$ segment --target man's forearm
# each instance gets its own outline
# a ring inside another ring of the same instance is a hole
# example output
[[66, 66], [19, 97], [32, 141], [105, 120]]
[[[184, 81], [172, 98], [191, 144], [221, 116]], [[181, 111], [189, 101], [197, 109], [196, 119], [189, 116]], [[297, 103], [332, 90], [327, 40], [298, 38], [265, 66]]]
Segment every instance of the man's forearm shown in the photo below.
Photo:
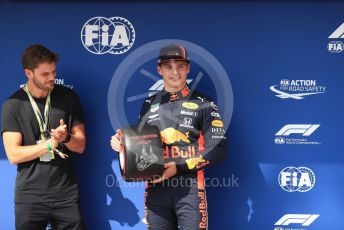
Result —
[[71, 135], [71, 138], [69, 142], [64, 144], [68, 149], [74, 152], [81, 154], [84, 152], [85, 146], [86, 141], [84, 136], [78, 135]]
[[26, 146], [17, 146], [6, 149], [6, 151], [9, 161], [13, 164], [17, 164], [34, 160], [35, 159], [48, 152], [48, 145], [47, 141], [46, 141], [39, 144]]

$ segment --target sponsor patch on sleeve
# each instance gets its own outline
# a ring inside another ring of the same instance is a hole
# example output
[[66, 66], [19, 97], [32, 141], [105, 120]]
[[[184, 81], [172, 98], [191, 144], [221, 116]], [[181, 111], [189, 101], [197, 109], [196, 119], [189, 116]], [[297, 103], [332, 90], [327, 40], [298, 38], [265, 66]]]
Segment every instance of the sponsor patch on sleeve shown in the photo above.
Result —
[[204, 160], [202, 156], [197, 157], [191, 158], [186, 160], [186, 163], [189, 170], [190, 168], [190, 170], [195, 168], [199, 168], [200, 166], [207, 165], [208, 163], [208, 161]]
[[223, 122], [220, 120], [213, 120], [212, 122], [212, 126], [217, 127], [221, 127], [219, 128], [223, 127]]

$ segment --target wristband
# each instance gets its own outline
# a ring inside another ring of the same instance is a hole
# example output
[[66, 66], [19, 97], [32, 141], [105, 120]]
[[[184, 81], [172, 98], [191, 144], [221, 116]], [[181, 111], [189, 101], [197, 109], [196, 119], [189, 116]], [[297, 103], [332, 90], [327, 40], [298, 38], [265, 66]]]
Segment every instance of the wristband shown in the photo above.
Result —
[[50, 138], [47, 142], [47, 147], [50, 152], [54, 151], [53, 150], [51, 142], [51, 140]]
[[68, 143], [70, 141], [71, 137], [70, 133], [68, 133], [64, 141], [61, 142], [64, 143]]

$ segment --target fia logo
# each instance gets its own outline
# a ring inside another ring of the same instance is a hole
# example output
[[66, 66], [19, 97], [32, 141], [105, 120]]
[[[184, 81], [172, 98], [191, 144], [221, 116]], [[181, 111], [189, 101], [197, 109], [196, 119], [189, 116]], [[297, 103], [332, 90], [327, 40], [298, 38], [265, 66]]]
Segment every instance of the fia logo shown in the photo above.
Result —
[[[328, 51], [332, 53], [341, 53], [344, 49], [344, 45], [342, 41], [330, 41], [327, 47]], [[344, 37], [344, 23], [342, 23], [329, 37], [329, 39], [343, 39]]]
[[286, 140], [285, 142], [285, 138], [281, 137], [276, 137], [274, 141], [275, 141], [275, 144], [285, 144]]
[[287, 79], [284, 79], [280, 80], [280, 85], [283, 87], [288, 87], [290, 85], [290, 81]]
[[280, 172], [280, 173], [278, 177], [278, 181], [281, 188], [286, 191], [289, 192], [307, 192], [313, 188], [315, 184], [315, 175], [312, 170], [306, 167], [296, 167], [290, 166], [285, 168]]
[[135, 31], [133, 25], [127, 19], [120, 17], [113, 17], [109, 18], [103, 17], [95, 17], [88, 20], [84, 25], [81, 31], [81, 39], [82, 43], [86, 49], [90, 52], [94, 54], [104, 54], [108, 53], [118, 55], [127, 52], [131, 48], [134, 43], [135, 39]]
[[328, 47], [328, 51], [330, 51], [332, 53], [341, 53], [343, 51], [344, 47], [344, 46], [343, 42], [339, 41], [333, 41], [329, 42], [327, 49]]

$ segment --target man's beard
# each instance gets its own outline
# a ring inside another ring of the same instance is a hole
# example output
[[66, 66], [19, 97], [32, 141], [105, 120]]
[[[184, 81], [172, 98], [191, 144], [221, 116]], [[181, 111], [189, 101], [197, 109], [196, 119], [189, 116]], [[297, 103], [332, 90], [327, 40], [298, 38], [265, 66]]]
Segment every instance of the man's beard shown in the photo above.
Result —
[[34, 75], [33, 80], [33, 84], [38, 88], [45, 91], [49, 91], [53, 90], [54, 86], [54, 84], [51, 86], [44, 85], [44, 84], [36, 80], [36, 78]]

